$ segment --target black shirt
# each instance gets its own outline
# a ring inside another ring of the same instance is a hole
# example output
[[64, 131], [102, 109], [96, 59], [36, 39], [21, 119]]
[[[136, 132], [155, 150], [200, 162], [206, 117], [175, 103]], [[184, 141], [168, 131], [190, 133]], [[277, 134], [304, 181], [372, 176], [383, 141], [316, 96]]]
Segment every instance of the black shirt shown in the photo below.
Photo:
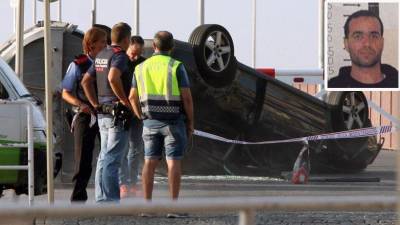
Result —
[[135, 71], [135, 67], [141, 63], [146, 60], [146, 58], [142, 56], [140, 56], [135, 60], [133, 61], [129, 60], [128, 65], [128, 69], [130, 77], [130, 81], [132, 81], [134, 72]]
[[398, 72], [395, 68], [391, 66], [386, 64], [381, 64], [381, 70], [385, 77], [380, 83], [368, 84], [362, 83], [356, 80], [351, 77], [351, 66], [341, 67], [339, 71], [339, 75], [329, 80], [328, 84], [328, 88], [398, 88]]

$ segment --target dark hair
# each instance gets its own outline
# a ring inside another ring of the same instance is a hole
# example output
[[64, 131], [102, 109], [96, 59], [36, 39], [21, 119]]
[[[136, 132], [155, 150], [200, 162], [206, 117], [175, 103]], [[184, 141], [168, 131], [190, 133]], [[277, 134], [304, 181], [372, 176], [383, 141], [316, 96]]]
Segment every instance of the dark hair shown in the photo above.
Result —
[[359, 10], [350, 15], [347, 19], [345, 23], [344, 30], [345, 38], [348, 38], [349, 32], [349, 25], [352, 19], [354, 19], [360, 17], [371, 17], [375, 18], [379, 21], [381, 28], [381, 35], [383, 35], [383, 33], [384, 27], [382, 22], [379, 16], [373, 12], [368, 10]]
[[111, 28], [105, 25], [101, 24], [94, 24], [93, 27], [95, 27], [99, 28], [105, 32], [106, 32], [107, 36], [107, 44], [110, 45], [111, 45]]
[[155, 34], [154, 39], [153, 41], [156, 47], [161, 51], [167, 51], [171, 50], [174, 46], [174, 39], [172, 33], [171, 33], [167, 31], [160, 31]]
[[84, 37], [82, 41], [83, 50], [85, 54], [87, 54], [92, 51], [92, 45], [94, 44], [102, 38], [104, 38], [106, 37], [106, 33], [105, 31], [101, 29], [96, 27], [91, 27], [84, 35]]
[[137, 35], [133, 36], [131, 38], [131, 44], [137, 44], [144, 45], [144, 41], [142, 37]]
[[111, 36], [111, 38], [112, 42], [116, 43], [120, 43], [123, 39], [128, 38], [130, 38], [131, 34], [131, 28], [127, 23], [121, 22], [116, 24], [112, 27]]

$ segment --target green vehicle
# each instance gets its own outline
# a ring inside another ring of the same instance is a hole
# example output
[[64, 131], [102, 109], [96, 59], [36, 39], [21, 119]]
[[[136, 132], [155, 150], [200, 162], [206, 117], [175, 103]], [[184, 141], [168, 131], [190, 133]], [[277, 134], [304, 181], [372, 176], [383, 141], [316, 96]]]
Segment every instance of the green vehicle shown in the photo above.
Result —
[[[18, 78], [12, 69], [0, 57], [0, 166], [10, 165], [27, 165], [27, 148], [22, 148], [8, 147], [4, 145], [23, 143], [27, 143], [27, 116], [26, 103], [31, 106], [34, 143], [34, 190], [36, 195], [43, 194], [46, 190], [46, 146], [45, 119], [39, 107], [41, 101], [31, 95]], [[0, 198], [4, 189], [14, 189], [17, 194], [28, 193], [28, 181], [27, 170], [0, 170]], [[27, 102], [24, 104], [18, 104], [18, 102]]]

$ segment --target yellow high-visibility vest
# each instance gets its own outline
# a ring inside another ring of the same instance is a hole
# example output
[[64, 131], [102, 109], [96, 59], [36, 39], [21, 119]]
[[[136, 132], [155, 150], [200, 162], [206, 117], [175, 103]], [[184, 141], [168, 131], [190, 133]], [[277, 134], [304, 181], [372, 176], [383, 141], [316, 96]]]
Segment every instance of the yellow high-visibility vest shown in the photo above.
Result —
[[154, 55], [140, 64], [135, 69], [135, 76], [137, 83], [138, 92], [143, 114], [150, 119], [168, 120], [177, 119], [180, 115], [182, 111], [182, 105], [180, 92], [177, 77], [177, 69], [181, 62], [165, 55]]

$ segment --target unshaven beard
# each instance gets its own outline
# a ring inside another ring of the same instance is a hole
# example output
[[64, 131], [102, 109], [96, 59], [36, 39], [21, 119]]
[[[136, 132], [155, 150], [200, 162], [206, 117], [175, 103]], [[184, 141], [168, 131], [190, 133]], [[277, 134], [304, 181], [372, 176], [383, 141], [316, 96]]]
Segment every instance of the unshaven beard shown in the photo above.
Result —
[[[363, 63], [362, 60], [359, 59], [362, 57], [359, 57], [353, 54], [350, 54], [350, 56], [352, 63], [353, 64], [361, 68], [370, 68], [375, 66], [381, 62], [381, 53], [377, 55], [376, 55], [373, 60], [369, 63]], [[372, 51], [376, 52], [373, 50], [372, 50]], [[371, 51], [370, 49], [369, 51]]]

